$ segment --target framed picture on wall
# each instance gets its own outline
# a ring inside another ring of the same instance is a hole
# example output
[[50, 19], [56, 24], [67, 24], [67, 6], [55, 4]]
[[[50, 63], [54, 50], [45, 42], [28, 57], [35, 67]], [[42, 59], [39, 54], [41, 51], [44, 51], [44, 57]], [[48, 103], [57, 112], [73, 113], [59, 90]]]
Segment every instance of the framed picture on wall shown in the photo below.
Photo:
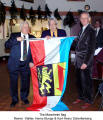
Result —
[[22, 1], [34, 3], [34, 0], [20, 0]]
[[84, 2], [86, 0], [66, 0], [69, 1], [73, 1], [78, 2], [79, 1]]

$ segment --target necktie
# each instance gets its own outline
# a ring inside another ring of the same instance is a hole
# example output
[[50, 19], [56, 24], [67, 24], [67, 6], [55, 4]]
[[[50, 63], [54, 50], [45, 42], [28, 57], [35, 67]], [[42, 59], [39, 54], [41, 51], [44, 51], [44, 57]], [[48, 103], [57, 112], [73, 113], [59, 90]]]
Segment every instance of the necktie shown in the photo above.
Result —
[[53, 37], [55, 37], [54, 31], [53, 33]]
[[25, 35], [24, 34], [23, 46], [23, 60], [25, 61], [27, 58], [27, 44]]

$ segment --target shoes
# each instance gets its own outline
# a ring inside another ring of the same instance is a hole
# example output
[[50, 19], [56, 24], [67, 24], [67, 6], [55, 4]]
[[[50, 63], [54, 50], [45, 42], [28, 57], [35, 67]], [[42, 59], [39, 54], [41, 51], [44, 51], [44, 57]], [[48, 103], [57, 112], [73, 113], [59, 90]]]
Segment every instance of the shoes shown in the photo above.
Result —
[[28, 99], [27, 99], [22, 102], [26, 105], [30, 103], [29, 102]]
[[[14, 102], [16, 101], [12, 101], [10, 105], [10, 107], [15, 107], [18, 102], [19, 101]], [[29, 101], [27, 99], [23, 101], [23, 104], [27, 105], [28, 103], [29, 105]]]
[[92, 104], [86, 103], [80, 108], [85, 109], [87, 108]]
[[15, 107], [15, 105], [19, 102], [12, 101], [10, 105], [10, 107]]
[[77, 99], [77, 100], [73, 102], [73, 104], [77, 104], [83, 101], [79, 99]]

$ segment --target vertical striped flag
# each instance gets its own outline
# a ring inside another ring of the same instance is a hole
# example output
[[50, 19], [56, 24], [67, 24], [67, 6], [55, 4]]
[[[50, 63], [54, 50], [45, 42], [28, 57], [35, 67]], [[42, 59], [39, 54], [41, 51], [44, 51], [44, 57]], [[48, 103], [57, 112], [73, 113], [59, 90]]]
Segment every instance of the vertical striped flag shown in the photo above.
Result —
[[75, 37], [68, 37], [66, 38], [52, 38], [49, 40], [48, 40], [44, 38], [32, 40], [30, 42], [31, 51], [34, 64], [34, 66], [35, 67], [31, 68], [32, 81], [33, 85], [33, 103], [29, 108], [28, 106], [27, 110], [34, 111], [45, 111], [45, 110], [49, 111], [53, 110], [54, 111], [60, 111], [69, 110], [69, 108], [61, 101], [61, 97], [62, 97], [65, 91], [67, 79], [68, 69], [68, 65], [69, 53], [71, 45]]

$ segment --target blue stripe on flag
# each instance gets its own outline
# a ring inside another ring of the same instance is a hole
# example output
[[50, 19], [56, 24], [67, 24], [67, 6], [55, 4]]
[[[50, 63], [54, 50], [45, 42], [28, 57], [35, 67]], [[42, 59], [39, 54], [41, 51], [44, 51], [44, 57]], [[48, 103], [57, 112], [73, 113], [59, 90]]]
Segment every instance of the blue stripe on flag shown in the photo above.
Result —
[[[60, 51], [60, 62], [66, 62], [66, 68], [64, 82], [63, 89], [61, 97], [61, 99], [65, 91], [67, 82], [68, 66], [69, 53], [70, 51], [71, 45], [73, 41], [75, 38], [76, 37], [70, 37], [62, 39], [61, 38]], [[60, 100], [56, 106], [51, 109], [54, 111], [60, 111], [69, 110], [69, 109], [61, 100], [60, 98]]]

